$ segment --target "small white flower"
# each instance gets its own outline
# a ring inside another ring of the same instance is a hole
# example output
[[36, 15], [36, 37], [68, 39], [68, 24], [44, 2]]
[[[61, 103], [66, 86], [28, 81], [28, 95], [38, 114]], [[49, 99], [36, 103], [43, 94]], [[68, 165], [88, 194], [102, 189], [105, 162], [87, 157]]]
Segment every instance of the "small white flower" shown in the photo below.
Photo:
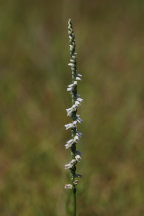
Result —
[[75, 86], [77, 85], [77, 81], [74, 81], [72, 84], [68, 85], [67, 91], [72, 91]]
[[75, 137], [73, 139], [74, 142], [77, 142], [79, 140], [79, 136], [77, 135], [75, 135]]
[[83, 99], [79, 97], [78, 96], [77, 101], [82, 102], [83, 100]]
[[76, 56], [74, 55], [72, 55], [72, 59], [76, 59]]
[[74, 59], [70, 59], [70, 62], [74, 63], [76, 61]]
[[64, 188], [67, 189], [72, 189], [72, 185], [70, 184], [66, 184]]
[[81, 74], [77, 74], [77, 76], [82, 77], [82, 75]]
[[73, 109], [72, 111], [72, 107], [67, 109], [66, 108], [67, 116], [70, 116], [71, 117]]
[[70, 148], [71, 147], [73, 143], [73, 139], [71, 139], [68, 141], [67, 142], [65, 145], [66, 149]]
[[73, 46], [72, 45], [68, 45], [70, 46], [70, 51], [74, 50], [73, 49]]
[[72, 87], [68, 87], [67, 90], [68, 91], [72, 91]]
[[70, 108], [66, 109], [67, 115], [68, 116], [70, 116], [71, 118], [72, 113], [74, 110], [73, 106]]
[[80, 102], [76, 100], [75, 103], [76, 106], [79, 106], [80, 104]]
[[69, 161], [71, 162], [65, 165], [65, 169], [69, 169], [73, 167], [73, 166], [76, 162], [75, 158], [74, 160], [73, 158], [72, 161]]
[[70, 148], [73, 144], [73, 143], [77, 143], [79, 139], [79, 136], [77, 135], [75, 135], [73, 139], [71, 139], [68, 141], [67, 141], [65, 145], [66, 149]]
[[78, 184], [79, 180], [76, 179], [73, 183], [76, 185]]
[[65, 125], [66, 130], [70, 128], [73, 128], [77, 126], [77, 121], [75, 121], [71, 123]]
[[83, 134], [82, 132], [78, 131], [76, 133], [77, 136], [81, 137]]
[[72, 36], [70, 35], [69, 34], [69, 39], [72, 40]]
[[74, 81], [73, 85], [76, 86], [77, 85], [77, 81]]
[[68, 34], [69, 36], [72, 32], [73, 31], [69, 29], [68, 32]]
[[77, 121], [74, 121], [73, 123], [73, 127], [76, 127], [77, 125]]
[[81, 80], [81, 78], [80, 77], [76, 77], [76, 80]]
[[77, 114], [76, 117], [77, 117], [77, 121], [80, 123], [82, 123], [83, 120], [79, 117], [81, 116]]
[[73, 124], [71, 123], [65, 125], [66, 130], [73, 127]]
[[68, 87], [73, 87], [73, 84], [69, 84]]
[[76, 155], [75, 157], [76, 161], [78, 161], [79, 162], [81, 158], [81, 156], [80, 155]]
[[74, 67], [74, 64], [73, 63], [69, 63], [68, 66], [73, 67]]

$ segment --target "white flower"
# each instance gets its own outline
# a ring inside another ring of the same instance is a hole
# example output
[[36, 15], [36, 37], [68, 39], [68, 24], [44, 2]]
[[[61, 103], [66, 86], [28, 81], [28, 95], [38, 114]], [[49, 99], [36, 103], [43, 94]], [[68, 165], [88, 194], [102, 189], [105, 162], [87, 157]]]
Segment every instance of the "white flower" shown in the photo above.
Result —
[[68, 85], [67, 91], [72, 91], [75, 86], [77, 85], [77, 81], [74, 81], [72, 84]]
[[81, 80], [81, 78], [80, 77], [76, 77], [76, 80]]
[[70, 35], [69, 34], [69, 39], [72, 40], [72, 36]]
[[80, 105], [80, 102], [77, 100], [76, 99], [75, 104], [77, 107]]
[[77, 121], [75, 121], [71, 123], [65, 125], [66, 130], [70, 128], [73, 128], [77, 126]]
[[73, 139], [74, 142], [77, 142], [79, 140], [79, 136], [76, 134]]
[[69, 35], [73, 32], [72, 31], [70, 28], [68, 31], [68, 35]]
[[66, 130], [73, 127], [73, 124], [71, 123], [65, 125]]
[[71, 117], [73, 111], [76, 111], [76, 107], [77, 108], [74, 104], [71, 108], [66, 109], [67, 113], [67, 116], [70, 116]]
[[68, 87], [70, 88], [67, 88], [67, 91], [72, 91], [72, 87]]
[[81, 137], [83, 134], [82, 132], [78, 131], [76, 133], [77, 136]]
[[67, 164], [65, 165], [65, 169], [69, 169], [73, 167], [73, 166], [76, 162], [75, 158], [74, 160], [73, 158], [72, 161], [71, 161]]
[[73, 85], [76, 86], [77, 85], [77, 81], [74, 81]]
[[70, 62], [74, 63], [76, 61], [74, 59], [70, 59]]
[[66, 184], [64, 188], [67, 189], [72, 189], [72, 185], [70, 184]]
[[81, 158], [81, 156], [80, 155], [76, 155], [75, 157], [76, 161], [78, 161], [79, 162]]
[[77, 101], [82, 102], [83, 100], [83, 99], [79, 97], [78, 96]]
[[68, 114], [66, 115], [71, 117], [72, 113], [72, 112], [76, 110], [75, 107], [76, 106], [72, 106], [71, 108], [66, 109], [67, 113]]
[[81, 116], [77, 114], [76, 117], [77, 117], [77, 121], [80, 123], [82, 123], [83, 120], [79, 117]]
[[71, 107], [67, 109], [66, 108], [67, 113], [68, 114], [66, 115], [71, 117], [72, 116], [72, 112], [76, 111], [78, 106], [80, 105], [83, 100], [84, 99], [78, 98], [76, 99], [78, 100], [76, 100], [74, 105]]
[[72, 55], [72, 59], [76, 59], [76, 55]]
[[78, 184], [79, 180], [76, 179], [73, 183], [76, 185]]
[[73, 67], [74, 67], [74, 64], [73, 63], [69, 63], [68, 66]]
[[67, 141], [65, 145], [66, 149], [70, 148], [73, 144], [73, 143], [77, 143], [79, 139], [79, 136], [77, 135], [72, 139], [71, 139], [68, 141]]
[[73, 139], [71, 139], [68, 141], [67, 142], [65, 145], [66, 149], [70, 148], [73, 144]]
[[77, 76], [82, 77], [82, 75], [81, 74], [77, 74]]
[[73, 84], [69, 84], [68, 87], [73, 87]]
[[72, 45], [68, 45], [70, 46], [70, 51], [74, 50], [73, 49], [73, 46]]

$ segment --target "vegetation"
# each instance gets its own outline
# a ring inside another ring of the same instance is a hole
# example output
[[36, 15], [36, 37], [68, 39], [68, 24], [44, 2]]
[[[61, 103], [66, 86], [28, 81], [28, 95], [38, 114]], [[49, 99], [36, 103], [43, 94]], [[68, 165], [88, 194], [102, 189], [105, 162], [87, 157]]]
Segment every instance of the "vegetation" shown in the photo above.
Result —
[[144, 2], [140, 0], [116, 1], [112, 0], [94, 1], [79, 0], [75, 1], [58, 0], [46, 1], [9, 0], [0, 2], [0, 57], [1, 61], [0, 78], [1, 110], [0, 133], [0, 169], [0, 216], [43, 216], [47, 215], [54, 216], [65, 216], [65, 202], [69, 202], [69, 198], [63, 187], [67, 181], [63, 167], [69, 156], [68, 152], [64, 150], [64, 145], [71, 135], [65, 132], [63, 125], [67, 122], [65, 108], [72, 102], [65, 90], [70, 80], [70, 71], [66, 66], [69, 58], [67, 46], [67, 19], [71, 17], [75, 26], [75, 33], [77, 37], [78, 67], [84, 75], [79, 90], [83, 99], [83, 108], [79, 110], [84, 121], [80, 128], [84, 134], [79, 145], [84, 157], [78, 170], [84, 175], [79, 187], [78, 192], [79, 200], [78, 204], [79, 216], [132, 216], [144, 214], [143, 199], [144, 177], [143, 172], [144, 156], [143, 139], [144, 118], [143, 51], [144, 35], [143, 31], [144, 9]]

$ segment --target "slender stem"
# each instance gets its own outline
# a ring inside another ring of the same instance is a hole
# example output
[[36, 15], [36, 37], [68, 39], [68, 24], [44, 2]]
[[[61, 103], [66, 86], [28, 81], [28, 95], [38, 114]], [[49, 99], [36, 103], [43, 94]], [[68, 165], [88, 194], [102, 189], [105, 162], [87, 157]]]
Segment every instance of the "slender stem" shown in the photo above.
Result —
[[73, 195], [74, 201], [73, 199], [74, 203], [74, 216], [76, 216], [76, 206], [77, 208], [76, 203], [76, 188], [74, 184], [73, 189]]

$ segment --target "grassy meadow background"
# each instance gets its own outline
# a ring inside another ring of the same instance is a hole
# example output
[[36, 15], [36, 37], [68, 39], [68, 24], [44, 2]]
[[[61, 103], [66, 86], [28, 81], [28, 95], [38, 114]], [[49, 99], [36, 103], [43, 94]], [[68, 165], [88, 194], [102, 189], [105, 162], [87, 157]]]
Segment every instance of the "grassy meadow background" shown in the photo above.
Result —
[[144, 216], [144, 89], [144, 1], [140, 0], [115, 1], [111, 0], [57, 0], [49, 1], [43, 0], [39, 1], [17, 0], [1, 0], [0, 5], [0, 128], [0, 216], [66, 216], [65, 202], [67, 206], [71, 198], [69, 192], [64, 190], [64, 184], [69, 182], [64, 166], [70, 159], [70, 153], [64, 149], [65, 142], [69, 139], [70, 133], [65, 131], [64, 125], [70, 121], [66, 116], [66, 108], [70, 107], [71, 99], [66, 89], [71, 80], [71, 72], [67, 65], [69, 60], [69, 52], [67, 30], [67, 20], [71, 16], [76, 35], [79, 72], [83, 74], [83, 79], [79, 86], [78, 90], [84, 100], [79, 112], [84, 121], [79, 128], [84, 134], [78, 147], [83, 153], [81, 162], [78, 167], [79, 172], [84, 175], [78, 187], [78, 202], [79, 216]]

